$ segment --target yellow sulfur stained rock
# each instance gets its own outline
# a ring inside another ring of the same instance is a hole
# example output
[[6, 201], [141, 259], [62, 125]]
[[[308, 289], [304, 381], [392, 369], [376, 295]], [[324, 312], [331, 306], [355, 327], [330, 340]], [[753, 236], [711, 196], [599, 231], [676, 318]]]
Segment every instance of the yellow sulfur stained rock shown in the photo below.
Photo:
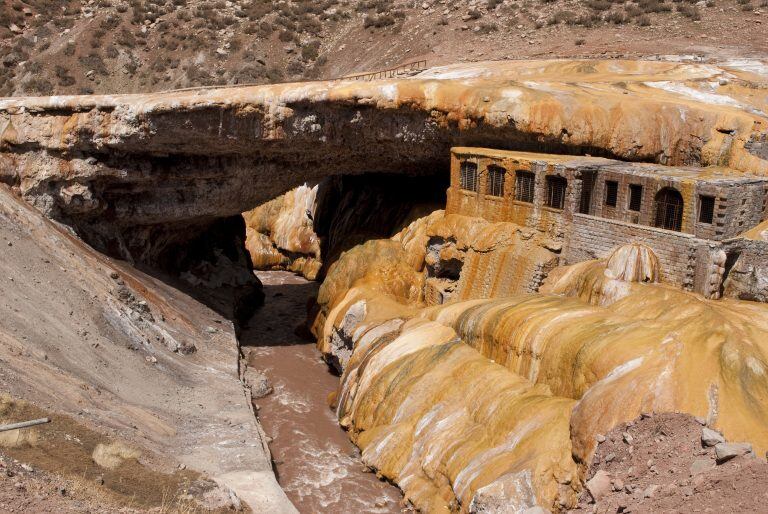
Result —
[[768, 241], [768, 221], [766, 221], [753, 228], [743, 234], [743, 237], [750, 239], [761, 241]]
[[314, 213], [317, 188], [303, 185], [242, 215], [246, 224], [246, 246], [256, 269], [287, 269], [300, 273], [311, 280], [315, 279], [320, 268], [320, 241], [313, 228], [312, 217]]
[[618, 280], [626, 282], [659, 282], [661, 267], [658, 259], [652, 249], [644, 245], [638, 244], [630, 244], [617, 248], [609, 258], [606, 265], [606, 276]]
[[[395, 283], [377, 268], [411, 261], [424, 254], [424, 273], [430, 272], [430, 250], [436, 236], [466, 251], [473, 245], [492, 254], [505, 246], [481, 245], [487, 221], [437, 216], [414, 224], [389, 242], [379, 241], [349, 251], [329, 270], [329, 283], [321, 288], [322, 303], [333, 308], [325, 318], [321, 343], [342, 334], [349, 348], [338, 396], [338, 418], [363, 451], [364, 462], [398, 484], [417, 507], [427, 512], [466, 511], [496, 493], [518, 509], [539, 505], [554, 510], [572, 505], [582, 485], [585, 466], [595, 450], [596, 436], [645, 412], [685, 412], [705, 418], [730, 440], [750, 441], [760, 455], [768, 448], [768, 305], [732, 300], [710, 300], [665, 284], [657, 257], [644, 245], [630, 245], [616, 249], [609, 258], [554, 269], [539, 293], [452, 301], [427, 308], [405, 283], [411, 277], [413, 289], [421, 287], [423, 276], [408, 265]], [[484, 269], [490, 281], [505, 268], [492, 259]], [[513, 233], [495, 227], [497, 240]], [[416, 250], [416, 241], [427, 242], [427, 252]], [[515, 238], [504, 244], [513, 249], [523, 243]], [[522, 242], [535, 241], [535, 233]], [[401, 242], [411, 242], [407, 252]], [[380, 260], [371, 265], [374, 253]]]
[[436, 512], [458, 509], [457, 498], [466, 512], [476, 490], [516, 474], [523, 486], [519, 496], [505, 499], [511, 505], [524, 509], [542, 501], [549, 505], [556, 500], [571, 504], [575, 497], [575, 488], [567, 484], [578, 483], [578, 468], [571, 458], [568, 423], [572, 400], [552, 396], [547, 386], [537, 386], [489, 361], [459, 340], [451, 328], [439, 323], [416, 320], [407, 324], [396, 338], [380, 337], [364, 350], [356, 351], [342, 378], [339, 417], [347, 420], [355, 441], [363, 450], [364, 462], [398, 483], [408, 499], [425, 511]]

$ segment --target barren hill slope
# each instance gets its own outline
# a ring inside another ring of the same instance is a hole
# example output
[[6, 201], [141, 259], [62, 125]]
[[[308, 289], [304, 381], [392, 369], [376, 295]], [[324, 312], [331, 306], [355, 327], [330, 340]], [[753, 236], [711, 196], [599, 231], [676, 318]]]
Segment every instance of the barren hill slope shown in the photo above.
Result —
[[[206, 490], [216, 488], [211, 479], [232, 489], [256, 511], [290, 512], [294, 510], [275, 481], [264, 434], [249, 404], [250, 399], [240, 379], [239, 350], [231, 323], [180, 291], [129, 266], [100, 255], [0, 186], [0, 299], [0, 392], [0, 423], [50, 416], [54, 422], [35, 430], [33, 440], [0, 440], [0, 453], [40, 469], [91, 483], [102, 473], [98, 490], [103, 502], [113, 494], [121, 504], [138, 496], [142, 509], [175, 500], [197, 482]], [[138, 450], [131, 477], [124, 465], [110, 469], [94, 463], [96, 446], [113, 442]], [[35, 406], [10, 401], [6, 394]], [[30, 437], [26, 430], [16, 437]]]
[[272, 82], [331, 77], [383, 68], [425, 58], [430, 66], [463, 61], [527, 57], [630, 57], [663, 54], [714, 55], [724, 57], [764, 55], [768, 48], [765, 28], [768, 3], [764, 0], [714, 0], [695, 2], [688, 0], [480, 0], [322, 0], [291, 0], [276, 2], [264, 0], [5, 0], [0, 7], [0, 95], [21, 95], [156, 91], [190, 86]]

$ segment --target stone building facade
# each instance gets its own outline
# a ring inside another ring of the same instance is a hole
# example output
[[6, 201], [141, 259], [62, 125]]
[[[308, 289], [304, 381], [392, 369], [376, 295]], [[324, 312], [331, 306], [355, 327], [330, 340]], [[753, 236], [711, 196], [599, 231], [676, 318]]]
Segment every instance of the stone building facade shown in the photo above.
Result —
[[752, 255], [762, 247], [752, 244], [739, 244], [739, 235], [766, 219], [768, 212], [768, 179], [722, 168], [675, 168], [652, 164], [622, 162], [601, 158], [525, 153], [480, 148], [458, 147], [451, 150], [451, 185], [448, 192], [446, 212], [481, 217], [493, 221], [505, 221], [535, 229], [562, 243], [561, 264], [569, 264], [607, 256], [616, 247], [632, 242], [640, 242], [654, 249], [663, 267], [664, 281], [715, 299], [723, 293], [723, 281], [734, 259], [731, 255], [737, 248], [742, 261], [768, 259], [766, 255]]

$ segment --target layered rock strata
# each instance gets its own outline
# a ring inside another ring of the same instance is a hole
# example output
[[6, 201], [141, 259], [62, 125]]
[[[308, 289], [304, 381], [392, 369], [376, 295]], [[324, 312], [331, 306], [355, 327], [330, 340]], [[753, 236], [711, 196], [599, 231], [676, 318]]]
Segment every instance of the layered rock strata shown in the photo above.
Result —
[[74, 225], [88, 240], [127, 258], [157, 253], [155, 238], [181, 245], [188, 234], [202, 231], [215, 218], [237, 215], [306, 182], [315, 183], [328, 176], [376, 171], [418, 175], [447, 164], [450, 146], [475, 145], [580, 154], [586, 153], [669, 164], [717, 164], [762, 175], [768, 168], [758, 143], [765, 138], [768, 111], [761, 67], [737, 63], [715, 64], [613, 60], [609, 61], [523, 61], [463, 64], [430, 69], [408, 79], [365, 82], [336, 81], [134, 95], [11, 99], [1, 101], [0, 176], [46, 213]]

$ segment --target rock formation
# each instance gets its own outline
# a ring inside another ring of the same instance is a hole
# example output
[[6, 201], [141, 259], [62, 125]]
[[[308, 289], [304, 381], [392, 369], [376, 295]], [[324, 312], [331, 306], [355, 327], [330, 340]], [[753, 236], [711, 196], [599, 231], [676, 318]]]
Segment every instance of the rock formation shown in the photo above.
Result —
[[[363, 462], [400, 486], [413, 505], [428, 512], [480, 510], [503, 501], [516, 511], [575, 507], [599, 435], [646, 412], [679, 411], [702, 417], [729, 440], [748, 441], [760, 456], [768, 449], [768, 305], [749, 301], [766, 299], [763, 230], [693, 249], [691, 260], [703, 251], [701, 274], [678, 269], [687, 281], [665, 281], [663, 249], [633, 241], [597, 251], [584, 247], [576, 264], [563, 262], [563, 230], [470, 216], [449, 209], [413, 219], [407, 201], [390, 210], [376, 209], [375, 194], [360, 201], [355, 187], [338, 196], [331, 224], [321, 229], [317, 184], [330, 177], [387, 174], [425, 178], [424, 188], [442, 190], [428, 180], [447, 171], [453, 145], [594, 156], [578, 159], [585, 167], [608, 158], [657, 164], [636, 166], [648, 175], [665, 173], [662, 165], [728, 167], [728, 175], [766, 176], [768, 168], [764, 147], [768, 124], [764, 68], [740, 61], [720, 64], [618, 61], [523, 61], [456, 65], [428, 70], [406, 80], [340, 81], [175, 92], [154, 95], [32, 98], [0, 101], [0, 179], [45, 214], [69, 225], [87, 242], [113, 255], [172, 271], [193, 286], [250, 286], [250, 258], [242, 252], [247, 229], [240, 214], [303, 184], [309, 184], [247, 214], [250, 253], [261, 266], [292, 266], [311, 276], [322, 258], [327, 268], [311, 324], [321, 352], [343, 376], [334, 402], [339, 420], [362, 450]], [[157, 335], [172, 359], [200, 359], [194, 373], [204, 373], [210, 349], [161, 335], [153, 300], [119, 289], [114, 296], [126, 306], [127, 334]], [[242, 490], [253, 475], [211, 469]], [[378, 232], [353, 240], [359, 228], [387, 219]], [[363, 225], [344, 217], [367, 210], [378, 211]], [[180, 330], [197, 326], [178, 310]], [[561, 198], [544, 207], [563, 211]], [[701, 294], [686, 290], [696, 278]], [[147, 341], [138, 335], [137, 347], [147, 349]], [[530, 154], [516, 162], [540, 159]]]
[[314, 187], [303, 185], [244, 214], [247, 230], [246, 246], [256, 269], [287, 269], [299, 273], [312, 280], [322, 279], [328, 266], [343, 252], [370, 239], [389, 238], [411, 221], [444, 205], [447, 178], [444, 174], [413, 177], [391, 174], [367, 174], [363, 176], [339, 176], [326, 178]]
[[[768, 445], [766, 421], [768, 306], [760, 303], [704, 300], [699, 296], [659, 282], [658, 258], [646, 247], [635, 245], [617, 249], [611, 257], [553, 270], [538, 295], [495, 293], [492, 287], [476, 289], [463, 300], [427, 308], [430, 261], [430, 236], [450, 219], [439, 212], [414, 223], [390, 241], [371, 241], [344, 254], [331, 268], [318, 296], [321, 307], [315, 326], [320, 348], [344, 372], [336, 402], [339, 419], [363, 451], [364, 461], [400, 486], [409, 500], [426, 511], [468, 510], [474, 498], [485, 498], [490, 490], [505, 491], [506, 500], [521, 510], [539, 505], [551, 510], [574, 506], [598, 435], [645, 412], [687, 412], [707, 419], [730, 439], [751, 441], [760, 455]], [[489, 247], [482, 282], [492, 284], [508, 270], [501, 258], [505, 248]], [[460, 234], [483, 220], [454, 216], [451, 233]]]
[[305, 184], [277, 198], [243, 214], [246, 225], [246, 245], [255, 269], [287, 269], [299, 273], [312, 280], [316, 278], [322, 263], [321, 259], [320, 240], [313, 228], [316, 205], [317, 186], [309, 187]]
[[522, 61], [464, 64], [436, 68], [407, 79], [368, 82], [336, 81], [134, 95], [10, 99], [1, 101], [0, 175], [43, 211], [76, 227], [88, 242], [122, 256], [144, 260], [210, 226], [210, 219], [239, 214], [306, 182], [315, 183], [329, 175], [386, 172], [415, 175], [433, 172], [447, 163], [449, 147], [460, 144], [580, 154], [587, 153], [668, 164], [726, 165], [734, 169], [766, 174], [768, 163], [753, 142], [765, 139], [767, 101], [760, 94], [760, 68], [739, 62], [719, 65], [686, 62], [615, 61]]

